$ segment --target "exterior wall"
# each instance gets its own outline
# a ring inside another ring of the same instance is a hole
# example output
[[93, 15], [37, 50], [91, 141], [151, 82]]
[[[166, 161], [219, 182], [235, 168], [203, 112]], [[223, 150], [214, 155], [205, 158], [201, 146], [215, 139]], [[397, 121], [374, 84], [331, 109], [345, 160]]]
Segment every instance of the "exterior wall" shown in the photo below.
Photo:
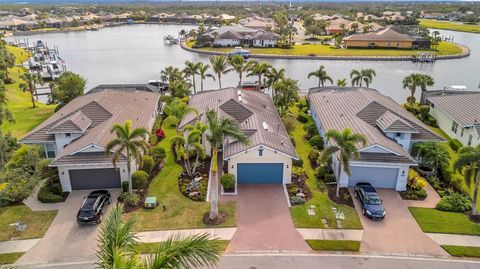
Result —
[[392, 132], [388, 132], [384, 134], [387, 136], [393, 139], [399, 144], [408, 152], [410, 152], [411, 146], [411, 133], [400, 133], [400, 136], [397, 136], [397, 133]]
[[344, 43], [345, 47], [370, 47], [371, 42], [376, 44], [372, 47], [376, 47], [395, 48], [412, 48], [412, 41], [399, 41], [401, 42], [393, 41], [364, 41], [348, 40], [344, 40]]
[[71, 133], [69, 138], [68, 136], [67, 138], [67, 134], [63, 133], [56, 133], [55, 136], [57, 152], [58, 153], [62, 151], [66, 145], [67, 145], [73, 140], [81, 136], [83, 134], [77, 133]]
[[254, 40], [253, 42], [253, 46], [256, 47], [275, 47], [277, 43], [277, 41], [275, 40]]
[[[474, 127], [464, 128], [459, 125], [456, 133], [452, 131], [453, 119], [437, 108], [433, 107], [430, 111], [430, 114], [437, 120], [437, 124], [449, 137], [453, 139], [457, 139], [464, 145], [468, 145], [469, 136], [472, 135], [472, 146], [476, 146], [480, 144], [480, 138]], [[463, 130], [463, 137], [462, 134], [462, 128]]]
[[216, 38], [213, 43], [216, 45], [223, 46], [239, 46], [241, 44], [241, 40], [239, 39], [222, 39]]
[[258, 148], [249, 150], [245, 153], [240, 154], [228, 160], [228, 172], [236, 176], [237, 176], [237, 164], [240, 163], [284, 163], [283, 178], [283, 184], [287, 184], [291, 183], [292, 163], [292, 158], [283, 154], [278, 152], [276, 153], [272, 150], [268, 148], [264, 148], [263, 152], [263, 156], [259, 156]]

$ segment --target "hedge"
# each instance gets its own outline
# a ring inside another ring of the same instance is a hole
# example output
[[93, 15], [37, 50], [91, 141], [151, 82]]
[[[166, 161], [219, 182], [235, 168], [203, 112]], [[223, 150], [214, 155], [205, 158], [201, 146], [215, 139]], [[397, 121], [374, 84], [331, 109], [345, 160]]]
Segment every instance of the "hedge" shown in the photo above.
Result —
[[147, 183], [148, 177], [149, 176], [145, 171], [139, 170], [137, 171], [135, 171], [132, 175], [132, 188], [136, 189], [140, 189], [145, 188]]
[[462, 144], [459, 140], [455, 139], [451, 139], [448, 143], [451, 148], [456, 152], [458, 152], [460, 148], [464, 147], [463, 146]]
[[65, 200], [64, 199], [63, 195], [60, 195], [53, 192], [51, 188], [54, 186], [43, 186], [39, 191], [37, 197], [40, 202], [45, 203], [53, 203], [62, 202]]
[[154, 161], [152, 157], [148, 155], [144, 155], [143, 157], [142, 155], [142, 162], [143, 162], [141, 170], [142, 170], [148, 174], [150, 174], [152, 172], [154, 165]]
[[223, 187], [225, 191], [234, 191], [235, 189], [235, 177], [233, 174], [227, 173], [225, 174], [223, 174], [220, 179], [221, 184]]

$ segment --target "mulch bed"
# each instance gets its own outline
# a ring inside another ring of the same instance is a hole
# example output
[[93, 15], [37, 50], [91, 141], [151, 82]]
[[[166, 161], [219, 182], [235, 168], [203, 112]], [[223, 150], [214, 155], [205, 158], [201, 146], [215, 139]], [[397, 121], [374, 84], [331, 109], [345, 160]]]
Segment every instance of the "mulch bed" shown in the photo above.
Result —
[[[190, 196], [186, 189], [192, 179], [188, 177], [187, 173], [183, 172], [179, 177], [178, 182], [179, 191], [187, 198], [193, 201], [205, 201], [208, 184], [208, 177], [210, 166], [210, 158], [205, 158], [204, 160], [200, 160], [202, 163], [202, 165], [196, 169], [196, 174], [201, 175], [203, 179], [200, 182], [200, 187], [196, 191], [200, 193], [198, 196]], [[185, 170], [184, 161], [177, 161], [177, 164], [181, 166], [184, 172]]]
[[202, 220], [204, 224], [209, 225], [218, 225], [222, 224], [228, 219], [228, 215], [227, 214], [223, 212], [219, 212], [218, 216], [216, 219], [212, 220], [210, 218], [210, 212], [206, 212], [208, 213], [205, 213]]
[[470, 221], [477, 223], [480, 223], [480, 216], [479, 214], [475, 215], [474, 214], [473, 216], [471, 211], [467, 213], [468, 216]]
[[313, 195], [312, 194], [307, 184], [306, 183], [306, 179], [307, 181], [308, 177], [305, 172], [302, 174], [292, 174], [292, 180], [291, 184], [287, 184], [287, 188], [289, 196], [290, 197], [295, 196], [300, 189], [305, 196], [304, 198], [306, 202], [307, 201], [311, 199]]
[[410, 192], [408, 191], [400, 191], [398, 192], [403, 200], [407, 200], [422, 201], [426, 199], [428, 197], [422, 197], [415, 195], [410, 195]]
[[354, 203], [352, 198], [348, 190], [348, 188], [340, 188], [339, 195], [339, 197], [336, 196], [336, 189], [337, 185], [335, 184], [327, 184], [328, 196], [330, 200], [338, 204], [346, 205], [351, 207], [353, 208], [354, 207]]

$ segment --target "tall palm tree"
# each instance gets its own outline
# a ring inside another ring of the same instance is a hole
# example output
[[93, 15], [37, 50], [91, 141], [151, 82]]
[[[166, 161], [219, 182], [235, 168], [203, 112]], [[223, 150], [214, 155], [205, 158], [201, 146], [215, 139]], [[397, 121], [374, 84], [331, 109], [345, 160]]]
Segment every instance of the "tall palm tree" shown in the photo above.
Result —
[[112, 127], [111, 132], [115, 134], [116, 138], [112, 139], [105, 147], [105, 151], [107, 155], [113, 154], [113, 163], [114, 168], [121, 157], [124, 153], [127, 160], [127, 164], [129, 192], [132, 193], [131, 170], [131, 163], [133, 159], [140, 168], [142, 165], [142, 154], [148, 152], [149, 146], [145, 140], [148, 138], [149, 132], [144, 128], [138, 128], [132, 129], [132, 120], [127, 120], [124, 125], [116, 124]]
[[[285, 79], [285, 72], [286, 72], [285, 68], [276, 69], [276, 68], [272, 66], [266, 75], [267, 78], [266, 85], [268, 88], [269, 89], [276, 83], [281, 80]], [[274, 92], [272, 92], [272, 96], [274, 96]]]
[[219, 85], [219, 89], [222, 89], [221, 79], [222, 75], [227, 73], [231, 71], [232, 70], [228, 68], [228, 62], [227, 57], [226, 57], [222, 55], [220, 56], [216, 56], [210, 57], [210, 61], [212, 66], [213, 71], [216, 73], [218, 79]]
[[[244, 144], [248, 144], [249, 140], [242, 131], [238, 122], [230, 118], [223, 118], [219, 119], [217, 111], [212, 110], [208, 110], [206, 114], [208, 125], [208, 130], [207, 139], [211, 146], [212, 153], [211, 151], [212, 160], [216, 160], [217, 158], [218, 149], [222, 146], [224, 140], [228, 138], [234, 139], [240, 143]], [[218, 216], [218, 188], [211, 188], [216, 193], [212, 195], [211, 204], [211, 209], [209, 218], [212, 220], [216, 219]], [[217, 171], [212, 171], [215, 173]]]
[[322, 154], [322, 159], [326, 160], [330, 156], [337, 154], [337, 190], [336, 195], [339, 196], [340, 180], [344, 170], [347, 174], [347, 175], [351, 176], [350, 163], [351, 159], [354, 158], [358, 159], [360, 157], [360, 153], [358, 151], [358, 147], [360, 144], [363, 148], [368, 143], [364, 135], [360, 134], [354, 134], [350, 128], [347, 128], [342, 131], [338, 131], [333, 129], [326, 132], [325, 137], [329, 142], [329, 144], [325, 149]]
[[36, 84], [40, 84], [43, 85], [43, 81], [37, 74], [26, 72], [27, 73], [23, 73], [20, 77], [25, 81], [25, 86], [20, 86], [23, 88], [29, 91], [31, 95], [32, 108], [36, 108], [35, 100], [36, 90]]
[[172, 81], [179, 80], [183, 80], [183, 74], [177, 67], [169, 66], [167, 67], [161, 71], [161, 79], [163, 82], [167, 82], [171, 83]]
[[355, 86], [362, 87], [363, 85], [364, 82], [367, 88], [369, 86], [373, 79], [376, 75], [376, 72], [372, 69], [363, 69], [359, 71], [357, 70], [352, 70], [350, 76], [352, 80], [351, 82], [352, 86]]
[[248, 71], [252, 64], [254, 64], [254, 61], [245, 61], [244, 57], [238, 55], [232, 56], [234, 57], [229, 58], [229, 63], [232, 67], [235, 72], [237, 72], [237, 73], [239, 77], [239, 81], [238, 85], [240, 86], [241, 85], [244, 72]]
[[318, 87], [323, 87], [326, 81], [331, 81], [329, 82], [333, 84], [333, 80], [328, 75], [323, 65], [321, 65], [318, 70], [313, 71], [308, 74], [308, 78], [312, 77], [313, 76], [318, 78]]
[[215, 82], [215, 78], [212, 74], [208, 73], [207, 74], [209, 67], [210, 69], [210, 65], [206, 64], [204, 64], [201, 62], [199, 62], [198, 73], [196, 73], [200, 76], [201, 82], [201, 91], [203, 91], [203, 83], [206, 78], [209, 77], [213, 79]]
[[165, 106], [164, 111], [167, 116], [162, 122], [162, 125], [165, 121], [168, 124], [174, 125], [177, 129], [183, 118], [188, 114], [193, 113], [198, 114], [198, 112], [195, 108], [190, 106], [180, 99], [177, 98]]
[[195, 95], [197, 93], [196, 89], [196, 85], [195, 76], [198, 72], [199, 67], [199, 63], [195, 63], [190, 61], [186, 61], [185, 64], [186, 67], [184, 68], [183, 72], [184, 72], [186, 76], [191, 78], [194, 92]]
[[425, 96], [427, 91], [427, 87], [429, 86], [433, 86], [434, 84], [434, 80], [431, 76], [424, 74], [423, 73], [420, 77], [418, 86], [419, 86], [422, 91], [421, 94], [421, 98], [420, 102], [421, 104], [425, 104]]
[[257, 76], [258, 80], [258, 85], [257, 83], [258, 90], [261, 90], [262, 88], [262, 77], [267, 74], [271, 66], [268, 62], [254, 62], [254, 64], [252, 64], [248, 74], [247, 76]]
[[402, 82], [404, 90], [405, 89], [411, 90], [410, 91], [411, 94], [409, 99], [408, 100], [410, 104], [416, 103], [415, 102], [415, 96], [416, 90], [418, 86], [421, 82], [421, 77], [422, 75], [417, 73], [413, 73], [404, 78]]
[[469, 146], [461, 148], [459, 152], [459, 156], [457, 160], [454, 165], [456, 171], [463, 171], [467, 185], [471, 186], [473, 178], [474, 188], [472, 206], [472, 215], [477, 215], [477, 202], [478, 194], [480, 183], [480, 144], [475, 147]]
[[449, 165], [449, 162], [451, 157], [445, 145], [441, 143], [437, 142], [424, 142], [420, 143], [416, 143], [412, 149], [412, 153], [415, 157], [419, 158], [422, 164], [431, 166], [436, 169], [440, 169], [441, 167], [445, 167]]
[[195, 149], [195, 155], [198, 161], [199, 158], [203, 159], [205, 156], [205, 150], [201, 142], [202, 134], [200, 130], [197, 130], [192, 127], [184, 129], [184, 133], [181, 135], [177, 135], [172, 137], [171, 141], [177, 157], [177, 161], [183, 159], [186, 171], [190, 179], [192, 179], [194, 174], [193, 168], [190, 162], [191, 155], [192, 153], [191, 149]]
[[346, 87], [347, 85], [347, 79], [345, 78], [341, 79], [338, 79], [337, 82], [337, 86], [340, 87]]

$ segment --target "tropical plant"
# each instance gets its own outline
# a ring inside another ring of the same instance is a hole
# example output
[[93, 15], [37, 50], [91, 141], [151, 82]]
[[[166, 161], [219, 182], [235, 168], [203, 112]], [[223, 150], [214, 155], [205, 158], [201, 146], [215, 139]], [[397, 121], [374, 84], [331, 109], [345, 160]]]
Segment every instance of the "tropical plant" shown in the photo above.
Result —
[[423, 142], [415, 144], [412, 150], [412, 154], [420, 160], [423, 165], [431, 166], [436, 169], [439, 169], [443, 167], [447, 167], [451, 158], [448, 150], [445, 144], [437, 142]]
[[372, 69], [363, 69], [359, 71], [357, 70], [352, 70], [350, 76], [352, 80], [351, 82], [352, 86], [356, 86], [361, 87], [363, 86], [363, 83], [365, 83], [366, 87], [369, 87], [370, 83], [372, 83], [373, 77], [377, 76], [376, 75], [376, 72]]
[[193, 113], [198, 114], [198, 111], [194, 108], [185, 103], [183, 100], [176, 98], [174, 100], [165, 106], [164, 111], [167, 116], [162, 122], [162, 125], [165, 121], [168, 124], [178, 127], [184, 117], [188, 114]]
[[159, 144], [152, 149], [151, 154], [154, 161], [154, 167], [159, 167], [160, 163], [166, 158], [166, 152], [164, 148]]
[[[68, 71], [62, 74], [52, 85], [52, 101], [60, 105], [59, 107], [63, 106], [68, 103], [75, 98], [84, 94], [84, 92], [86, 85], [86, 79], [78, 74]], [[57, 106], [57, 110], [59, 109]]]
[[464, 175], [467, 186], [471, 186], [473, 180], [474, 188], [472, 206], [472, 215], [477, 215], [477, 204], [478, 194], [480, 183], [480, 144], [475, 147], [469, 146], [461, 148], [459, 151], [459, 156], [457, 160], [454, 165], [455, 171], [462, 171], [463, 175]]
[[15, 59], [16, 61], [15, 55], [8, 51], [8, 49], [4, 46], [3, 45], [0, 49], [0, 70], [4, 71], [5, 77], [5, 82], [8, 83], [10, 82], [9, 74], [8, 70], [9, 68], [13, 68], [15, 65]]
[[201, 83], [201, 91], [203, 91], [203, 83], [206, 78], [209, 77], [213, 79], [215, 82], [215, 78], [212, 74], [208, 73], [207, 74], [209, 67], [210, 69], [210, 65], [206, 64], [204, 64], [201, 62], [199, 62], [198, 73], [199, 77], [200, 75]]
[[108, 156], [113, 153], [113, 159], [112, 159], [114, 167], [116, 167], [117, 163], [122, 156], [125, 156], [127, 160], [127, 167], [129, 187], [129, 192], [132, 193], [131, 163], [133, 159], [140, 168], [142, 165], [142, 154], [149, 152], [149, 146], [146, 140], [149, 134], [145, 128], [138, 128], [132, 129], [132, 120], [126, 120], [124, 125], [116, 124], [111, 128], [111, 132], [117, 137], [109, 141], [105, 148], [105, 152]]
[[336, 154], [337, 166], [337, 188], [336, 195], [339, 196], [340, 184], [340, 179], [344, 170], [347, 175], [351, 176], [350, 163], [351, 159], [354, 158], [358, 159], [361, 156], [356, 145], [360, 144], [364, 146], [368, 143], [364, 135], [360, 134], [354, 134], [350, 128], [347, 128], [342, 131], [338, 131], [333, 129], [326, 132], [325, 137], [326, 140], [329, 141], [328, 145], [323, 151], [321, 156], [321, 160], [327, 160], [331, 156]]
[[337, 86], [340, 87], [346, 87], [347, 85], [347, 79], [345, 78], [341, 79], [338, 79], [337, 82]]
[[241, 85], [244, 72], [248, 71], [253, 63], [255, 62], [253, 61], [245, 61], [244, 57], [237, 55], [236, 55], [228, 59], [230, 65], [232, 66], [233, 70], [237, 73], [239, 77], [239, 81], [238, 85], [240, 86]]
[[[198, 160], [205, 158], [205, 150], [201, 142], [202, 136], [202, 131], [194, 128], [192, 125], [190, 128], [185, 128], [182, 135], [179, 135], [172, 137], [171, 142], [176, 154], [177, 160], [182, 160], [183, 158], [185, 169], [190, 179], [192, 179], [194, 175], [196, 167], [192, 164], [190, 160], [193, 156], [190, 155], [195, 154], [197, 160], [193, 163], [198, 163]], [[194, 148], [194, 151], [190, 150]]]
[[[7, 106], [8, 104], [8, 100], [6, 96], [6, 90], [4, 84], [0, 80], [0, 127], [4, 121], [11, 122], [11, 123], [15, 122], [13, 115], [10, 111]], [[9, 142], [9, 137], [12, 137], [8, 134], [4, 135], [0, 128], [0, 168], [2, 168], [12, 148]]]
[[169, 83], [169, 89], [171, 93], [171, 96], [177, 98], [181, 98], [188, 97], [191, 93], [190, 88], [191, 86], [192, 85], [184, 80], [174, 80]]
[[415, 103], [415, 93], [419, 84], [420, 84], [422, 75], [417, 73], [413, 73], [404, 78], [402, 82], [403, 86], [404, 89], [408, 89], [410, 92], [411, 93], [410, 98], [408, 98], [410, 105], [414, 105], [412, 104]]
[[197, 93], [196, 88], [196, 84], [195, 75], [198, 74], [199, 68], [200, 67], [199, 63], [194, 63], [190, 61], [186, 61], [185, 64], [186, 67], [185, 67], [183, 71], [186, 76], [191, 78], [192, 83], [194, 92], [195, 95]]
[[271, 66], [269, 63], [265, 62], [253, 62], [249, 70], [249, 72], [247, 75], [248, 77], [253, 76], [257, 76], [258, 80], [257, 85], [258, 90], [261, 90], [263, 81], [262, 82], [262, 77], [267, 74]]
[[464, 212], [472, 209], [472, 203], [471, 199], [459, 193], [455, 192], [452, 192], [448, 195], [446, 195], [442, 197], [442, 198], [437, 204], [435, 208], [442, 211], [455, 212]]
[[221, 78], [223, 74], [226, 74], [232, 70], [228, 68], [228, 62], [227, 57], [226, 57], [222, 55], [220, 56], [216, 56], [210, 57], [210, 60], [212, 68], [214, 72], [217, 76], [219, 85], [219, 89], [223, 89], [222, 88]]
[[427, 87], [429, 86], [433, 86], [434, 84], [434, 80], [431, 76], [424, 74], [423, 73], [420, 77], [418, 84], [422, 92], [421, 93], [421, 97], [420, 102], [421, 104], [425, 104], [426, 98], [425, 96], [427, 91]]
[[[277, 69], [276, 68], [272, 66], [266, 75], [267, 78], [266, 85], [269, 89], [277, 82], [285, 78], [285, 71], [287, 71], [283, 68]], [[273, 92], [272, 97], [274, 94]]]
[[323, 65], [321, 65], [318, 69], [308, 74], [308, 78], [313, 77], [311, 76], [318, 78], [318, 87], [323, 87], [326, 81], [328, 81], [332, 84], [333, 84], [333, 80], [328, 75]]
[[37, 94], [36, 89], [36, 84], [40, 84], [43, 85], [43, 81], [37, 74], [26, 72], [27, 73], [23, 73], [20, 77], [24, 80], [26, 84], [20, 85], [20, 87], [26, 90], [28, 90], [31, 95], [32, 108], [36, 108], [35, 99], [35, 95]]
[[177, 67], [169, 66], [160, 72], [160, 77], [163, 82], [167, 82], [171, 83], [172, 81], [179, 80], [183, 80], [183, 74]]
[[274, 93], [273, 97], [273, 101], [280, 115], [283, 116], [288, 112], [288, 108], [292, 105], [299, 100], [298, 94], [299, 90], [298, 81], [288, 78], [284, 78], [277, 82], [273, 85]]

